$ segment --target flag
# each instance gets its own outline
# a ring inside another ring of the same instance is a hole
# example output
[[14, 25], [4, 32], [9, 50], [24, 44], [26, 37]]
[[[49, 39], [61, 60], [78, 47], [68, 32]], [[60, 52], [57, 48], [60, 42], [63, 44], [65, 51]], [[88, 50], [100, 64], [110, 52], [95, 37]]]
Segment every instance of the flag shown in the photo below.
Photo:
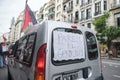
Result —
[[2, 36], [5, 43], [7, 41], [7, 39], [4, 35]]
[[24, 12], [24, 18], [22, 27], [21, 32], [25, 31], [29, 28], [29, 24], [32, 23], [33, 25], [37, 23], [37, 21], [32, 10], [30, 9], [26, 1], [26, 4]]

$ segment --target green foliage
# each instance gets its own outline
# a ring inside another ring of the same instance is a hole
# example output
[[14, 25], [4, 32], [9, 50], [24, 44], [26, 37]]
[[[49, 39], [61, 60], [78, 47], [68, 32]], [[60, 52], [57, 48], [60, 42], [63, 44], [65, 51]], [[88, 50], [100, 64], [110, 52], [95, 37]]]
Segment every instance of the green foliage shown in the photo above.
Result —
[[91, 22], [96, 26], [95, 29], [98, 33], [99, 33], [103, 32], [101, 31], [104, 30], [106, 25], [106, 21], [109, 16], [109, 13], [108, 12], [104, 12], [104, 15], [100, 16]]
[[95, 29], [97, 31], [97, 35], [96, 33], [98, 39], [100, 43], [105, 44], [107, 44], [108, 48], [111, 46], [112, 40], [113, 40], [120, 36], [120, 27], [112, 26], [106, 26], [106, 20], [108, 19], [109, 15], [109, 13], [107, 12], [105, 12], [104, 15], [101, 16], [92, 21], [92, 23], [96, 26]]
[[120, 35], [120, 28], [118, 27], [112, 26], [108, 26], [102, 31], [102, 35], [103, 34], [107, 37], [106, 42], [109, 48], [112, 42], [112, 40], [117, 39], [115, 38], [120, 37], [119, 33]]

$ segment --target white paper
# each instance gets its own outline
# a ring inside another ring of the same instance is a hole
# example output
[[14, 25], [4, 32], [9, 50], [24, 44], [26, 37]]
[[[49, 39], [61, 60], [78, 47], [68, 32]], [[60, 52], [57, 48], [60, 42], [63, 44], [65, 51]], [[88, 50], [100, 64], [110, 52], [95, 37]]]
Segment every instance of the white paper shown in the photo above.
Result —
[[2, 46], [2, 52], [6, 52], [8, 50], [7, 46]]
[[53, 41], [54, 51], [54, 59], [53, 57], [54, 61], [71, 60], [80, 59], [85, 58], [84, 42], [83, 35], [81, 34], [68, 32], [54, 31], [53, 35], [54, 35]]

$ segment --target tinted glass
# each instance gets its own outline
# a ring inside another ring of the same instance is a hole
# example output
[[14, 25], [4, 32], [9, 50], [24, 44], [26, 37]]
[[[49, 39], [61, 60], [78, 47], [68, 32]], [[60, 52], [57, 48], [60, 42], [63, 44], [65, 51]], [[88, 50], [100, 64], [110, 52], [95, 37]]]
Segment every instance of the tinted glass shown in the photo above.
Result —
[[96, 59], [98, 56], [98, 51], [97, 44], [95, 36], [91, 33], [90, 32], [86, 32], [86, 38], [87, 44], [88, 54], [88, 58], [91, 60]]
[[26, 37], [19, 40], [18, 43], [15, 56], [16, 60], [23, 63], [28, 64], [30, 64], [32, 60], [32, 57], [34, 48], [33, 45], [34, 47], [35, 38], [35, 34], [31, 34], [33, 35], [26, 36]]

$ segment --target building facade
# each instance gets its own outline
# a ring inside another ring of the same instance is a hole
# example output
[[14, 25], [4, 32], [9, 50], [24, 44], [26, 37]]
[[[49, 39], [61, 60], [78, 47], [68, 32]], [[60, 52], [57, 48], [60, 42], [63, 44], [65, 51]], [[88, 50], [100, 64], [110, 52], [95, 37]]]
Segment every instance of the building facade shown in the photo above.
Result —
[[108, 25], [117, 26], [115, 27], [120, 27], [120, 0], [110, 0], [109, 2], [109, 6], [110, 10], [109, 8], [110, 15], [109, 22], [110, 24]]
[[[120, 0], [108, 0], [109, 6], [109, 10], [110, 16], [108, 20], [108, 21], [109, 25], [108, 23], [109, 26], [120, 27]], [[116, 57], [120, 57], [120, 37], [116, 38], [118, 39], [113, 40], [113, 47], [112, 45], [113, 55]]]
[[15, 34], [14, 41], [17, 41], [21, 36], [21, 29], [23, 22], [24, 12], [22, 11], [17, 18], [16, 22], [15, 23], [15, 33], [14, 31]]
[[10, 43], [14, 42], [15, 40], [15, 21], [14, 16], [11, 21], [10, 29], [10, 33], [9, 37]]
[[46, 3], [40, 8], [39, 13], [37, 16], [38, 23], [39, 22], [41, 22], [45, 20], [55, 20], [55, 0], [51, 0], [47, 3]]

